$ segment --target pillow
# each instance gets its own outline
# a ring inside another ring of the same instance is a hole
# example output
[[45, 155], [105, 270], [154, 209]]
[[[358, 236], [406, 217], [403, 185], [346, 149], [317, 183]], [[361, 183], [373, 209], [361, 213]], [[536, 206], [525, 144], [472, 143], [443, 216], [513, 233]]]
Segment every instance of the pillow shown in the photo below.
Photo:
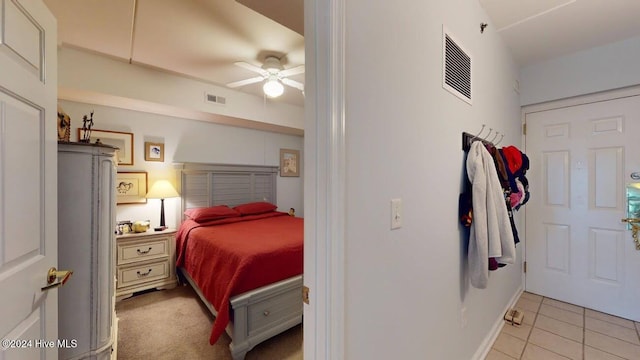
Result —
[[252, 215], [265, 213], [273, 211], [278, 208], [277, 206], [268, 202], [253, 202], [236, 206], [232, 209], [240, 213], [242, 215]]
[[193, 220], [197, 222], [201, 222], [214, 220], [226, 218], [231, 217], [237, 217], [241, 215], [240, 213], [230, 208], [226, 205], [220, 205], [211, 207], [203, 208], [195, 208], [187, 210], [183, 213]]

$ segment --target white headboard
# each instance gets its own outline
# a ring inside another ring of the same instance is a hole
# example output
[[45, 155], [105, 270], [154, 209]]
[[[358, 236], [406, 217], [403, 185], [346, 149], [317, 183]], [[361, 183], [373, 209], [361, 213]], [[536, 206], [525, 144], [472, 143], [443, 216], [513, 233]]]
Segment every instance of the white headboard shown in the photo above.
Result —
[[226, 164], [188, 163], [174, 164], [178, 174], [178, 186], [182, 200], [181, 214], [187, 209], [220, 205], [227, 205], [231, 207], [245, 203], [257, 201], [265, 201], [276, 204], [276, 189], [278, 166], [231, 165]]

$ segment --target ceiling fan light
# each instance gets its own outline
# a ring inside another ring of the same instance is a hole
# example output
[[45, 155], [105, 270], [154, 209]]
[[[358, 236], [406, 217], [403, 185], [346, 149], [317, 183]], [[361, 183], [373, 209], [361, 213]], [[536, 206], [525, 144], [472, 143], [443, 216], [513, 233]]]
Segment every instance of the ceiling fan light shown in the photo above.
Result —
[[284, 91], [284, 86], [276, 79], [270, 79], [265, 82], [263, 86], [263, 90], [265, 94], [269, 97], [273, 98], [278, 97], [282, 95]]

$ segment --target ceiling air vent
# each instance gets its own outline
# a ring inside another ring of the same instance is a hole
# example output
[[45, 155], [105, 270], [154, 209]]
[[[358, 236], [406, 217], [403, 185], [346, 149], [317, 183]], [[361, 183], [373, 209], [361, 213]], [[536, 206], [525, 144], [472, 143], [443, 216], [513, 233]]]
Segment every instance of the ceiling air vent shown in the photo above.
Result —
[[471, 57], [455, 42], [447, 31], [443, 29], [443, 88], [447, 90], [459, 98], [472, 105], [471, 72]]
[[212, 94], [205, 93], [205, 102], [212, 103], [220, 104], [222, 105], [226, 104], [226, 98], [221, 96], [212, 95]]

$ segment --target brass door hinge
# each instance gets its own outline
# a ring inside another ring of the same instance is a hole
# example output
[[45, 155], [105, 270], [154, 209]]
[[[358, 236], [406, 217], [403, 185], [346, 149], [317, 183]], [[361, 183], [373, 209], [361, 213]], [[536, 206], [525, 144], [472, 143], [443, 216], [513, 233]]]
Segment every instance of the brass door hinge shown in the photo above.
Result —
[[528, 124], [524, 123], [523, 122], [522, 129], [523, 135], [526, 135], [527, 131], [527, 127], [526, 125]]
[[306, 286], [303, 286], [302, 289], [302, 299], [304, 303], [308, 304], [310, 303], [309, 298], [309, 293], [310, 289]]
[[523, 269], [525, 274], [527, 271], [527, 263], [526, 260], [523, 264]]

